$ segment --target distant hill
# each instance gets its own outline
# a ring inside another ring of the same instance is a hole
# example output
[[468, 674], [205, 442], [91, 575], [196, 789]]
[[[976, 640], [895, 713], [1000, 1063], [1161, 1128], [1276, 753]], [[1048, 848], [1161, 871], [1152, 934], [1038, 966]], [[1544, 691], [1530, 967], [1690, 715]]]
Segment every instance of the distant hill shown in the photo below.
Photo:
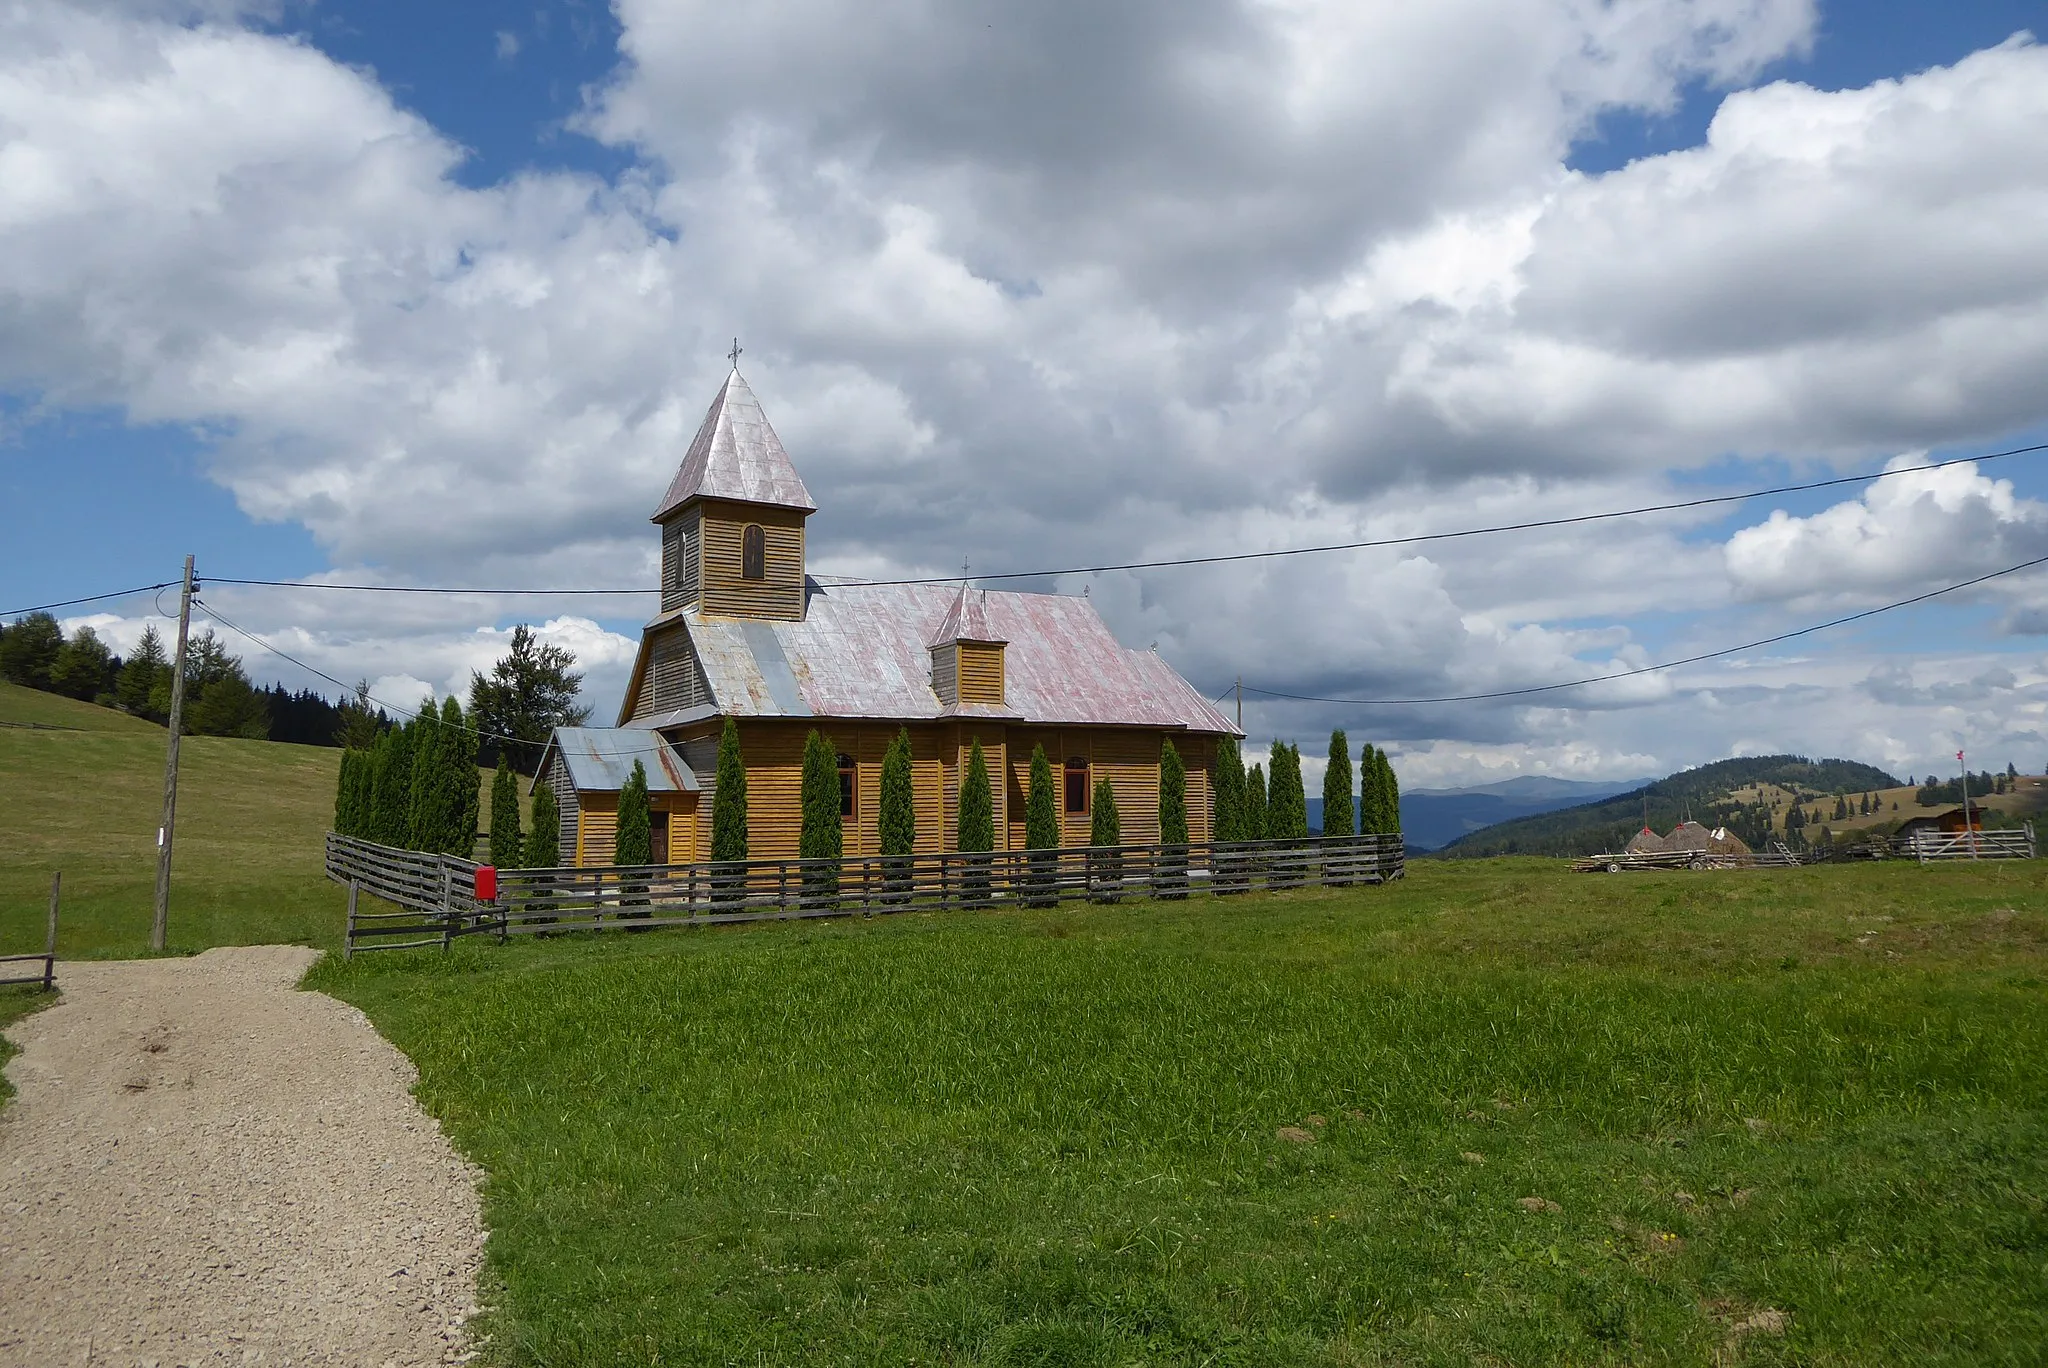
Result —
[[1411, 790], [1401, 795], [1402, 830], [1412, 848], [1434, 850], [1481, 829], [1518, 818], [1541, 814], [1637, 790], [1651, 781], [1647, 777], [1612, 781], [1580, 781], [1541, 776], [1522, 776], [1489, 784], [1459, 788]]
[[1744, 806], [1732, 797], [1736, 790], [1763, 783], [1816, 794], [1853, 793], [1898, 787], [1900, 780], [1884, 771], [1855, 761], [1777, 755], [1731, 759], [1687, 770], [1610, 797], [1500, 822], [1460, 837], [1444, 846], [1439, 853], [1450, 858], [1514, 854], [1581, 855], [1620, 849], [1644, 823], [1646, 801], [1649, 825], [1663, 832], [1684, 818], [1734, 826], [1740, 835], [1746, 826]]

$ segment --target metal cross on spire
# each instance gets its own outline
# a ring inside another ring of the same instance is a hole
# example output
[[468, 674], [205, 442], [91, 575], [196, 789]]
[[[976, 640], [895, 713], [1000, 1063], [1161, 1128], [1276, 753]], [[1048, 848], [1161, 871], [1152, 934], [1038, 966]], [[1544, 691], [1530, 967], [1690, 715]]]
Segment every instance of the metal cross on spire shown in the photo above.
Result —
[[738, 360], [743, 350], [735, 336], [732, 343], [732, 347], [729, 353], [729, 359], [734, 370], [736, 370]]

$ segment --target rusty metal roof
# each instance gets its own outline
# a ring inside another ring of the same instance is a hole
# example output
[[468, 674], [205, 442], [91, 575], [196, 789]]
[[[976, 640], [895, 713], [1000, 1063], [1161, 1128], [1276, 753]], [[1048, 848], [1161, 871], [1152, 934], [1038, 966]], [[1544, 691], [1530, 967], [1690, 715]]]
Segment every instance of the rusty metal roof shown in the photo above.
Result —
[[[910, 720], [968, 714], [966, 709], [947, 709], [931, 688], [929, 648], [962, 596], [945, 585], [863, 586], [812, 581], [803, 622], [759, 622], [703, 615], [694, 609], [675, 614], [685, 621], [719, 711], [742, 716], [806, 716]], [[1005, 701], [1000, 709], [974, 709], [972, 714], [1038, 723], [1177, 727], [1207, 733], [1236, 734], [1236, 728], [1154, 651], [1131, 651], [1120, 644], [1085, 597], [975, 590], [974, 608], [989, 639], [1005, 643]]]
[[714, 398], [680, 468], [652, 519], [658, 523], [693, 498], [726, 499], [815, 511], [815, 506], [753, 392], [735, 368]]
[[542, 756], [539, 773], [545, 775], [549, 753], [558, 749], [568, 768], [572, 783], [579, 792], [615, 792], [624, 788], [636, 759], [644, 765], [649, 793], [699, 791], [699, 782], [691, 769], [655, 731], [633, 727], [611, 728], [557, 727]]

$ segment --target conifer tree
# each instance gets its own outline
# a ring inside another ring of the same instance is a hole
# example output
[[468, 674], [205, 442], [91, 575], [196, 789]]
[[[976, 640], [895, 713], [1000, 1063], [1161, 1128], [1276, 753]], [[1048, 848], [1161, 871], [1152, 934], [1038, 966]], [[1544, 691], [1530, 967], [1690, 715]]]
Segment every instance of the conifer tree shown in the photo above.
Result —
[[1215, 813], [1213, 839], [1217, 842], [1234, 842], [1246, 840], [1246, 777], [1236, 737], [1225, 736], [1218, 741], [1217, 750], [1215, 786]]
[[[994, 847], [993, 801], [989, 773], [980, 741], [977, 736], [972, 743], [968, 762], [959, 787], [956, 847], [959, 851], [974, 854], [990, 852]], [[966, 898], [970, 904], [984, 903], [989, 895], [989, 860], [969, 860], [965, 876]]]
[[886, 856], [907, 856], [915, 851], [916, 829], [912, 744], [906, 729], [900, 728], [885, 755], [880, 780], [879, 813], [879, 833], [881, 853]]
[[1120, 817], [1112, 784], [1107, 777], [1097, 779], [1092, 800], [1091, 831], [1091, 844], [1095, 846], [1117, 846], [1122, 844], [1121, 838]]
[[478, 762], [479, 737], [465, 716], [458, 699], [451, 694], [443, 703], [442, 713], [444, 782], [448, 785], [447, 826], [441, 851], [466, 858], [472, 858], [480, 823], [481, 779]]
[[1186, 773], [1184, 763], [1169, 737], [1163, 741], [1160, 768], [1159, 813], [1161, 840], [1162, 844], [1185, 845], [1189, 838], [1186, 798]]
[[[1189, 838], [1186, 798], [1186, 775], [1184, 762], [1169, 737], [1161, 742], [1159, 819], [1162, 845], [1185, 846]], [[1187, 859], [1186, 851], [1165, 851], [1160, 856], [1161, 881], [1160, 896], [1169, 899], [1185, 898]]]
[[1268, 801], [1265, 768], [1255, 763], [1246, 775], [1244, 810], [1244, 839], [1251, 841], [1262, 841], [1268, 839]]
[[1034, 745], [1029, 764], [1028, 791], [1026, 801], [1026, 847], [1030, 849], [1054, 849], [1061, 845], [1054, 776], [1043, 746]]
[[[1323, 789], [1323, 816], [1322, 831], [1325, 836], [1349, 836], [1355, 833], [1352, 790], [1353, 774], [1346, 733], [1342, 728], [1331, 732]], [[1363, 757], [1367, 761], [1368, 790], [1370, 786], [1370, 758], [1372, 751], [1368, 744]]]
[[160, 679], [168, 679], [169, 671], [168, 658], [154, 625], [147, 627], [134, 651], [124, 663], [117, 678], [115, 693], [118, 704], [124, 711], [137, 716], [150, 716], [150, 700]]
[[516, 776], [509, 763], [509, 754], [501, 749], [493, 779], [490, 813], [489, 851], [491, 864], [500, 868], [517, 868], [522, 861], [522, 844]]
[[712, 817], [712, 856], [715, 861], [742, 861], [748, 858], [747, 780], [736, 722], [729, 716], [725, 721], [718, 754]]
[[838, 759], [832, 743], [815, 727], [807, 733], [802, 762], [800, 789], [801, 820], [799, 842], [799, 857], [805, 859], [839, 859], [844, 849]]
[[338, 835], [349, 836], [356, 835], [356, 814], [354, 810], [358, 753], [344, 749], [340, 761], [332, 829]]
[[972, 743], [967, 767], [960, 784], [959, 794], [956, 848], [963, 852], [988, 852], [994, 849], [993, 805], [989, 773], [980, 741], [977, 736]]
[[530, 815], [524, 853], [528, 868], [552, 868], [561, 866], [559, 805], [553, 790], [546, 782], [536, 784], [531, 798]]
[[1380, 751], [1370, 742], [1361, 745], [1358, 763], [1359, 797], [1358, 802], [1358, 831], [1368, 834], [1379, 832], [1383, 825], [1382, 800], [1378, 763]]
[[1267, 823], [1269, 839], [1298, 840], [1306, 837], [1306, 820], [1305, 799], [1297, 749], [1292, 744], [1275, 741], [1272, 752], [1272, 771], [1269, 784]]
[[446, 790], [438, 705], [430, 696], [406, 727], [413, 735], [411, 778], [405, 846], [413, 850], [435, 851], [446, 825], [444, 809]]
[[400, 848], [408, 845], [412, 754], [416, 730], [411, 725], [389, 729], [379, 739], [372, 760], [372, 804], [364, 835], [377, 843]]
[[1402, 824], [1399, 805], [1399, 788], [1398, 779], [1387, 753], [1379, 749], [1376, 753], [1376, 766], [1379, 776], [1378, 788], [1380, 824], [1383, 834], [1400, 835], [1402, 831]]
[[642, 760], [635, 758], [632, 771], [619, 792], [614, 863], [627, 866], [644, 866], [652, 863], [651, 818], [646, 772]]

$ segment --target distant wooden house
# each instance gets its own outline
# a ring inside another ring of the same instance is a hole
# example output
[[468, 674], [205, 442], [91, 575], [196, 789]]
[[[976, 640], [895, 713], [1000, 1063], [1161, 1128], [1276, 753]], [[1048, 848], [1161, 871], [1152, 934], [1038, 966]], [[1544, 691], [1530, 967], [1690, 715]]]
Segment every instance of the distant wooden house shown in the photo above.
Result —
[[1901, 823], [1893, 834], [1895, 840], [1906, 840], [1919, 831], [1959, 834], [1967, 830], [1983, 830], [1983, 808], [1973, 803], [1967, 812], [1960, 806], [1943, 812], [1913, 817]]
[[1215, 743], [1237, 729], [1155, 652], [1122, 647], [1085, 597], [981, 590], [962, 584], [868, 585], [807, 574], [805, 526], [815, 506], [749, 386], [735, 369], [721, 387], [652, 520], [662, 531], [661, 604], [646, 627], [615, 729], [558, 729], [541, 772], [555, 787], [564, 817], [563, 858], [596, 865], [613, 859], [617, 795], [636, 755], [645, 763], [671, 862], [709, 860], [717, 751], [725, 720], [736, 721], [747, 778], [750, 856], [794, 857], [799, 847], [801, 758], [808, 731], [819, 728], [838, 754], [845, 853], [879, 854], [880, 770], [886, 749], [901, 727], [911, 736], [918, 851], [954, 848], [960, 776], [978, 738], [991, 775], [998, 849], [1022, 847], [1029, 759], [1042, 745], [1055, 771], [1063, 843], [1088, 844], [1096, 782], [1107, 779], [1116, 797], [1125, 842], [1157, 841], [1161, 745], [1170, 738], [1186, 766], [1190, 838], [1205, 841], [1212, 831]]

